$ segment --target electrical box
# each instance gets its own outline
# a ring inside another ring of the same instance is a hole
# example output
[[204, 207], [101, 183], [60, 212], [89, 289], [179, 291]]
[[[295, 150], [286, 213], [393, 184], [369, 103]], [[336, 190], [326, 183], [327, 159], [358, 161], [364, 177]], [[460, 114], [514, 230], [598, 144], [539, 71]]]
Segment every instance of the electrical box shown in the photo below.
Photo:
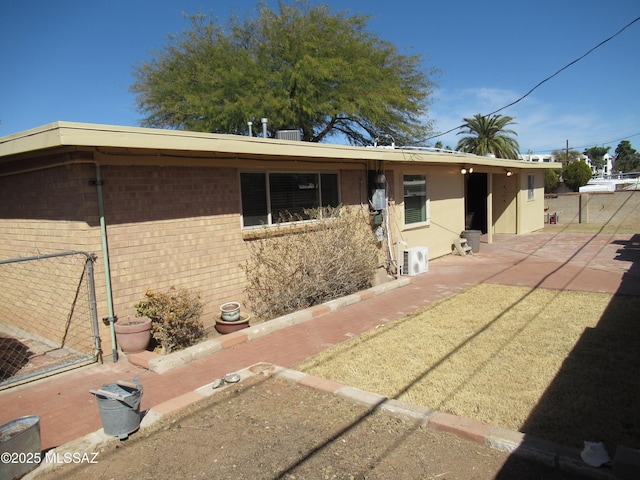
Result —
[[378, 188], [373, 190], [371, 202], [372, 206], [374, 210], [382, 210], [386, 209], [386, 192], [384, 188]]

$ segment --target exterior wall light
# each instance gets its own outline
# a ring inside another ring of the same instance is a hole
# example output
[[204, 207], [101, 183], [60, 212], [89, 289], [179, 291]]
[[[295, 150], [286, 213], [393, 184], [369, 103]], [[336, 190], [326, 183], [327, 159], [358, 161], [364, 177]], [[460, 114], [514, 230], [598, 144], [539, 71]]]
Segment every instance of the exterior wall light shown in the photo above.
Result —
[[505, 168], [506, 176], [509, 177], [513, 175], [513, 172], [512, 171]]
[[461, 166], [460, 172], [463, 176], [464, 175], [468, 173], [470, 174], [473, 173], [473, 167], [471, 167], [463, 166], [462, 168]]

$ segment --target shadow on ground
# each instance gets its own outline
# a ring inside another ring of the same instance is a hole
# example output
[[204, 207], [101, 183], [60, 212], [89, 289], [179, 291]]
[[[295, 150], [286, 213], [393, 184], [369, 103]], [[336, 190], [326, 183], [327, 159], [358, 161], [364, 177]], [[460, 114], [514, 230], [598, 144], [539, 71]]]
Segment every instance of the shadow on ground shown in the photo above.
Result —
[[[638, 315], [640, 308], [640, 235], [635, 234], [628, 242], [621, 242], [615, 259], [632, 263], [629, 271], [625, 273], [617, 293], [613, 297], [596, 327], [585, 330], [575, 347], [565, 360], [559, 372], [521, 429], [524, 433], [566, 445], [566, 438], [581, 438], [586, 441], [603, 442], [612, 459], [619, 445], [640, 449], [640, 410], [636, 407], [640, 390], [640, 354], [640, 322]], [[621, 294], [620, 292], [636, 292], [636, 295]], [[570, 446], [582, 448], [584, 444]]]

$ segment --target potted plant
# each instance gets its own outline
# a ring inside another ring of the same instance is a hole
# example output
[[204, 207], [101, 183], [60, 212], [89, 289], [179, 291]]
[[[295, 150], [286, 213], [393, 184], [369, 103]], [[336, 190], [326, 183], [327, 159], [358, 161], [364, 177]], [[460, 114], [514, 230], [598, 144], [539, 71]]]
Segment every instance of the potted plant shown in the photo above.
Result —
[[222, 304], [220, 308], [222, 320], [229, 321], [238, 321], [240, 318], [240, 303], [236, 302], [227, 302]]
[[136, 317], [132, 318], [128, 317], [125, 320], [117, 319], [114, 325], [117, 343], [121, 350], [126, 354], [143, 352], [147, 347], [151, 338], [151, 319], [147, 317]]
[[147, 317], [151, 319], [151, 332], [153, 337], [159, 345], [161, 354], [168, 354], [175, 350], [183, 349], [196, 343], [205, 334], [204, 327], [200, 319], [202, 314], [203, 306], [199, 292], [194, 292], [186, 288], [178, 289], [172, 287], [166, 292], [147, 290], [143, 299], [135, 306], [138, 315]]
[[226, 302], [221, 305], [219, 318], [215, 319], [216, 323], [215, 327], [218, 332], [222, 334], [227, 334], [249, 327], [250, 314], [240, 311], [240, 303], [236, 302]]

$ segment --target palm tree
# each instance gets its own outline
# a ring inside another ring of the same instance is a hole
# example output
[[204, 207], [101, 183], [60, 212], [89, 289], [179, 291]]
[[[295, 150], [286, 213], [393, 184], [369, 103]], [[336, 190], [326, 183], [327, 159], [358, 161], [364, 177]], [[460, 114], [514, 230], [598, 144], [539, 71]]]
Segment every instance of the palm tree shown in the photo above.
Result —
[[517, 159], [519, 152], [519, 143], [511, 136], [518, 134], [513, 130], [505, 129], [506, 125], [515, 124], [513, 117], [499, 115], [487, 116], [477, 114], [472, 118], [464, 118], [465, 123], [462, 130], [457, 134], [471, 134], [457, 142], [456, 150], [484, 156], [492, 154], [499, 158], [510, 159]]

